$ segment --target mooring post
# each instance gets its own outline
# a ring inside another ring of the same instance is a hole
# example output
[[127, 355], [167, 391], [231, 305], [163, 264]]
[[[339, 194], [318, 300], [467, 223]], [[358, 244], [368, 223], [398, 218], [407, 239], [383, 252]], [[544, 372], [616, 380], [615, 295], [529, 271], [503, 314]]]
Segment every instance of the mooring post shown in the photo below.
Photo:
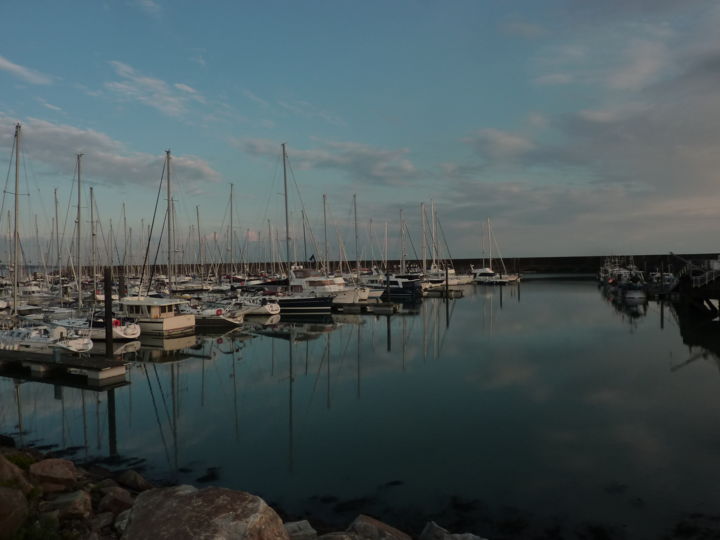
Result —
[[105, 315], [104, 313], [105, 327], [106, 357], [111, 358], [113, 355], [113, 327], [112, 294], [112, 288], [111, 269], [108, 267], [104, 267], [104, 295]]

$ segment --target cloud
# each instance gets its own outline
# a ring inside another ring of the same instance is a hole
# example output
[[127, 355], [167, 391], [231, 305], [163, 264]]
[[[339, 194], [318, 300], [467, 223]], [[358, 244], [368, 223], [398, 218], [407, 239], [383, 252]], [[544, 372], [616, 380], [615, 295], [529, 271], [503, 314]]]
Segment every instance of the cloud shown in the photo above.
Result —
[[[76, 153], [84, 153], [83, 170], [87, 176], [100, 183], [119, 185], [131, 184], [142, 185], [153, 184], [159, 180], [162, 169], [163, 154], [156, 155], [129, 151], [124, 144], [98, 131], [61, 124], [52, 123], [45, 120], [31, 118], [22, 123], [24, 151], [28, 158], [42, 163], [55, 173], [69, 175], [73, 175]], [[205, 160], [192, 156], [173, 156], [173, 176], [190, 186], [207, 182], [220, 182], [221, 176]], [[12, 148], [15, 120], [0, 112], [0, 147]]]
[[52, 83], [52, 78], [46, 75], [31, 69], [14, 63], [2, 56], [0, 56], [0, 70], [5, 71], [25, 82], [38, 85], [48, 85]]
[[161, 6], [157, 2], [153, 0], [135, 0], [135, 4], [143, 11], [147, 14], [155, 16], [159, 14], [162, 10]]
[[104, 83], [105, 88], [122, 100], [135, 101], [154, 108], [167, 115], [175, 117], [182, 116], [187, 112], [190, 100], [204, 103], [204, 97], [192, 87], [182, 83], [176, 83], [172, 86], [161, 80], [143, 75], [127, 64], [117, 61], [111, 61], [110, 63], [121, 80]]
[[547, 30], [542, 26], [532, 23], [521, 21], [511, 21], [513, 22], [508, 22], [501, 25], [501, 29], [507, 34], [522, 37], [528, 39], [537, 38], [545, 36], [548, 34]]
[[[292, 162], [301, 169], [324, 169], [344, 172], [349, 178], [368, 182], [379, 185], [397, 185], [402, 184], [418, 176], [419, 172], [414, 165], [407, 157], [409, 149], [389, 150], [352, 142], [321, 141], [322, 147], [310, 150], [300, 150], [294, 149], [289, 152]], [[250, 155], [277, 158], [280, 154], [280, 144], [266, 139], [245, 139], [231, 142]]]
[[623, 90], [641, 88], [656, 80], [668, 66], [668, 62], [672, 57], [666, 45], [662, 42], [640, 39], [628, 44], [625, 54], [625, 65], [610, 73], [608, 83], [611, 88]]
[[522, 136], [491, 128], [487, 128], [479, 131], [469, 137], [462, 140], [470, 145], [482, 156], [487, 159], [495, 161], [506, 161], [525, 154], [535, 148], [535, 143]]
[[321, 109], [306, 101], [300, 100], [286, 101], [288, 100], [281, 100], [277, 102], [279, 106], [287, 111], [302, 117], [311, 118], [318, 118], [323, 120], [330, 124], [340, 126], [346, 125], [345, 121], [337, 115]]
[[37, 101], [45, 107], [51, 110], [58, 112], [62, 111], [62, 108], [59, 107], [49, 103], [43, 99], [38, 97], [36, 100]]
[[572, 83], [575, 79], [572, 74], [564, 73], [551, 73], [543, 75], [536, 77], [533, 81], [534, 83], [540, 85], [561, 85], [568, 84]]
[[271, 105], [268, 101], [261, 98], [248, 89], [244, 89], [243, 93], [247, 98], [256, 103], [264, 107], [268, 107]]

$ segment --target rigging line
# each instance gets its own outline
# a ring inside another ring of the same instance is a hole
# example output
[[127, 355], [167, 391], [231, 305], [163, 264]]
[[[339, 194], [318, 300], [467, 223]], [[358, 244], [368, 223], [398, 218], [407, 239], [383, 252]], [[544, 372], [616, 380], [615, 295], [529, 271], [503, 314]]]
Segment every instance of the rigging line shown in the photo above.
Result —
[[439, 220], [437, 220], [437, 224], [446, 249], [448, 254], [448, 261], [450, 262], [450, 266], [453, 267], [453, 261], [452, 257], [446, 237], [442, 226]]
[[[148, 283], [148, 293], [154, 277], [160, 250], [161, 246], [161, 241], [158, 241], [156, 253], [150, 271]], [[165, 226], [168, 220], [168, 214], [166, 211], [163, 221], [161, 229], [159, 238], [161, 239], [164, 233]], [[139, 285], [142, 287], [142, 277]], [[168, 281], [168, 289], [170, 288], [170, 284]]]
[[13, 137], [13, 142], [11, 152], [11, 157], [8, 161], [8, 168], [4, 190], [3, 189], [2, 203], [0, 207], [0, 225], [2, 222], [2, 218], [4, 214], [4, 211], [6, 196], [9, 192], [8, 191], [9, 184], [12, 167], [14, 160], [15, 150], [17, 142], [15, 137]]
[[[159, 187], [154, 210], [153, 217], [148, 234], [148, 237], [139, 284], [138, 296], [141, 296], [142, 289], [142, 285], [148, 260], [150, 245], [158, 207], [164, 178], [165, 176], [166, 160], [163, 160], [163, 165]], [[148, 284], [148, 292], [150, 287], [150, 281]]]
[[173, 421], [171, 419], [170, 414], [166, 400], [164, 390], [163, 392], [162, 386], [157, 369], [157, 364], [153, 364], [153, 367], [158, 386], [160, 395], [162, 398], [163, 407], [165, 411], [168, 421], [169, 425], [173, 425]]
[[76, 160], [73, 171], [73, 175], [71, 183], [71, 188], [68, 201], [66, 207], [66, 211], [65, 220], [64, 220], [60, 244], [60, 250], [62, 253], [65, 248], [65, 238], [69, 221], [70, 209], [72, 207], [73, 195], [75, 191], [75, 187], [76, 185], [75, 180], [77, 173], [77, 163]]
[[143, 367], [150, 392], [151, 397], [155, 414], [163, 445], [168, 463], [171, 463], [170, 457], [161, 422], [159, 415], [157, 406], [154, 394], [150, 380], [148, 374], [146, 365], [143, 364], [142, 368]]
[[403, 224], [404, 228], [407, 235], [407, 238], [410, 243], [416, 261], [420, 259], [419, 258], [410, 234], [408, 227], [407, 229], [407, 224]]
[[310, 411], [310, 410], [314, 396], [316, 392], [317, 386], [320, 376], [321, 371], [325, 361], [329, 361], [328, 352], [326, 347], [324, 349], [315, 379], [309, 401], [308, 402], [306, 410], [306, 416]]

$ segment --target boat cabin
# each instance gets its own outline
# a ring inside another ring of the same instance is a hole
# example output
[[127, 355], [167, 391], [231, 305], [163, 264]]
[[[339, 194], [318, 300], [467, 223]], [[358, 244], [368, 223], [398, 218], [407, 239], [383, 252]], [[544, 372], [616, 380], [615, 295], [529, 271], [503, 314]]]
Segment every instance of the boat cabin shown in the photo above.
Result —
[[130, 317], [149, 319], [162, 319], [176, 317], [178, 307], [186, 302], [182, 300], [174, 299], [146, 297], [140, 297], [138, 298], [123, 298], [119, 303], [124, 306], [125, 313]]

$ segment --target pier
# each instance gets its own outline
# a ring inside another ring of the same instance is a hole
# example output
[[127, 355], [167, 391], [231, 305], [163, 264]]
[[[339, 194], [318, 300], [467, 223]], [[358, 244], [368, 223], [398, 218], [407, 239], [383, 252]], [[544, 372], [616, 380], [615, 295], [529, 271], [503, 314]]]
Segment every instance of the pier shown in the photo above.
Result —
[[126, 368], [126, 362], [115, 358], [110, 359], [97, 357], [64, 355], [59, 350], [51, 355], [34, 354], [30, 353], [14, 354], [0, 354], [0, 369], [3, 373], [17, 372], [28, 373], [33, 380], [45, 379], [49, 381], [55, 378], [61, 379], [70, 376], [84, 378], [89, 386], [102, 387], [115, 384], [125, 380]]

